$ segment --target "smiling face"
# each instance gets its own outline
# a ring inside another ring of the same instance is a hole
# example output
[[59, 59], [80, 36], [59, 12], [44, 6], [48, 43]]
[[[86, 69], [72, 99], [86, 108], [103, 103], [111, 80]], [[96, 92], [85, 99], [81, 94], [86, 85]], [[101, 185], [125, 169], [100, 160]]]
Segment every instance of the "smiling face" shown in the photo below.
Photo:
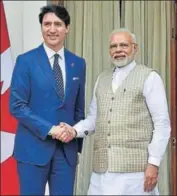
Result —
[[122, 67], [127, 65], [134, 60], [134, 57], [137, 51], [137, 44], [133, 43], [132, 36], [127, 32], [117, 32], [111, 36], [110, 43], [110, 50], [109, 48], [110, 57], [111, 61], [115, 66]]
[[69, 30], [69, 24], [67, 27], [64, 22], [53, 13], [48, 13], [44, 15], [42, 22], [42, 27], [41, 25], [42, 30], [42, 34], [44, 39], [45, 44], [50, 48], [56, 52], [60, 50], [63, 46], [64, 45], [64, 41]]

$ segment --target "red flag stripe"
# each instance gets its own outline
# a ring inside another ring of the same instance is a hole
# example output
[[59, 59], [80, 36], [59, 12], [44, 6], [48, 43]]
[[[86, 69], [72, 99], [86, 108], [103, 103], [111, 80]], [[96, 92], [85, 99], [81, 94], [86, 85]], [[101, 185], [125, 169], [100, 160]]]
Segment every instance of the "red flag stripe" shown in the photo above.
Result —
[[[2, 0], [1, 2], [0, 0], [0, 22], [1, 20], [0, 37], [1, 41], [0, 42], [0, 52], [3, 62], [3, 66], [1, 63], [1, 70], [3, 67], [3, 72], [1, 73], [2, 79], [0, 84], [1, 90], [1, 127], [1, 131], [3, 131], [7, 132], [7, 134], [11, 133], [15, 133], [16, 127], [16, 122], [14, 118], [10, 115], [9, 110], [9, 88], [10, 84], [9, 79], [11, 79], [11, 73], [13, 68], [12, 66], [12, 62], [8, 59], [11, 59], [11, 55], [8, 51], [9, 47], [10, 49], [10, 44], [8, 32], [4, 9]], [[13, 149], [13, 145], [12, 140], [8, 139], [10, 140], [4, 140], [1, 142], [5, 142], [5, 147], [3, 153], [7, 159], [1, 163], [1, 182], [0, 195], [19, 195], [19, 184], [16, 165], [16, 162], [12, 156], [11, 158], [12, 152], [7, 152], [7, 149]], [[2, 93], [2, 86], [5, 87]]]
[[1, 45], [0, 49], [0, 53], [2, 53], [7, 49], [10, 47], [10, 43], [8, 34], [7, 25], [6, 21], [4, 7], [3, 8], [3, 3], [4, 2], [0, 1], [0, 17], [1, 15], [0, 19], [1, 23], [0, 34], [0, 40], [1, 40], [0, 44], [1, 42], [0, 47]]
[[0, 130], [5, 131], [11, 133], [16, 133], [16, 130], [17, 122], [14, 117], [11, 116], [9, 110], [9, 89], [2, 95], [1, 96], [1, 111], [0, 109], [2, 116], [1, 114], [1, 119]]

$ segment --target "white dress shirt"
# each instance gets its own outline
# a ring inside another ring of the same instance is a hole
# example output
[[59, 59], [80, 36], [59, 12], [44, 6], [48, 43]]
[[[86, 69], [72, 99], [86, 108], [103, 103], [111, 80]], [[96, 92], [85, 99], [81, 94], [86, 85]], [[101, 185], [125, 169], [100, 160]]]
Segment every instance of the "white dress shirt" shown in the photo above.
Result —
[[52, 69], [53, 69], [54, 60], [54, 56], [56, 53], [59, 54], [60, 58], [59, 56], [59, 65], [61, 68], [63, 78], [64, 90], [65, 92], [66, 80], [66, 75], [65, 60], [64, 51], [64, 47], [63, 47], [57, 52], [54, 51], [50, 48], [44, 43], [43, 44], [44, 48], [46, 52], [48, 58]]
[[[46, 52], [48, 58], [52, 69], [53, 69], [54, 60], [54, 56], [56, 53], [59, 54], [59, 60], [58, 58], [59, 64], [59, 65], [61, 68], [63, 79], [64, 88], [64, 92], [65, 92], [66, 80], [66, 75], [65, 60], [64, 51], [64, 47], [63, 47], [57, 52], [54, 51], [50, 48], [44, 43], [43, 44], [44, 48]], [[52, 128], [56, 126], [54, 126], [49, 130], [48, 134], [51, 135]]]
[[[152, 120], [154, 125], [153, 136], [148, 148], [149, 155], [148, 162], [157, 166], [159, 166], [163, 157], [169, 140], [171, 129], [169, 116], [166, 95], [163, 83], [161, 77], [153, 70], [149, 75], [145, 82], [143, 92], [148, 108], [152, 117]], [[93, 172], [91, 178], [90, 187], [88, 193], [91, 194], [97, 194], [97, 190], [99, 194], [108, 194], [108, 190], [109, 188], [117, 192], [110, 192], [109, 194], [119, 193], [122, 194], [128, 194], [126, 191], [128, 187], [127, 180], [131, 180], [132, 185], [137, 183], [135, 179], [136, 177], [140, 184], [144, 177], [144, 172], [132, 173], [127, 173], [123, 174], [117, 173], [111, 173], [107, 172], [102, 174], [98, 174]], [[81, 121], [74, 126], [77, 132], [77, 137], [84, 137], [85, 135], [84, 131], [88, 131], [89, 135], [90, 134], [94, 133], [96, 121], [97, 111], [97, 105], [95, 93], [96, 88], [98, 83], [99, 77], [98, 78], [95, 85], [93, 94], [93, 98], [91, 102], [88, 115], [86, 119]], [[122, 82], [128, 75], [132, 69], [136, 66], [136, 62], [132, 61], [129, 65], [121, 68], [116, 68], [113, 74], [112, 87], [114, 93], [118, 87]], [[119, 183], [125, 179], [123, 188], [121, 185], [120, 189], [116, 188], [115, 183], [116, 179]], [[109, 186], [103, 183], [98, 183], [98, 180], [107, 182], [109, 177], [112, 179], [112, 184], [110, 180]], [[143, 193], [143, 189], [141, 186], [141, 193]], [[119, 191], [123, 189], [125, 191]], [[140, 193], [139, 189], [137, 193]], [[157, 190], [155, 190], [157, 196]]]

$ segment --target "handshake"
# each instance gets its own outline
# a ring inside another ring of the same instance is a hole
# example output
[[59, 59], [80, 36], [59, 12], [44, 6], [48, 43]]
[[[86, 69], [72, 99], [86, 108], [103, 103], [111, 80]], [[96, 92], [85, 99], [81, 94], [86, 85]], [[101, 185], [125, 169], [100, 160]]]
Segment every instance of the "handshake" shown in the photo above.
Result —
[[76, 137], [77, 133], [75, 129], [71, 126], [66, 123], [62, 123], [64, 122], [60, 123], [60, 125], [52, 127], [52, 128], [49, 133], [49, 135], [51, 135], [53, 139], [56, 139], [66, 143], [70, 141], [74, 138]]

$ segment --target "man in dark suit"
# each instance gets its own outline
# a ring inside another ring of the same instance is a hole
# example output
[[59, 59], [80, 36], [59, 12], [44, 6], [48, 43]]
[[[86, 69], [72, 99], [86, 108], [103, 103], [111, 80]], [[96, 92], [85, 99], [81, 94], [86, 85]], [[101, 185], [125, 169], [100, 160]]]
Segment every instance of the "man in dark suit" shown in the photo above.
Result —
[[50, 195], [72, 195], [77, 161], [77, 152], [81, 150], [82, 140], [74, 139], [67, 143], [63, 143], [57, 139], [60, 134], [67, 138], [69, 133], [65, 132], [63, 126], [59, 126], [60, 122], [65, 122], [71, 125], [75, 124], [79, 121], [84, 118], [85, 88], [85, 60], [68, 51], [64, 47], [64, 41], [69, 30], [70, 17], [67, 11], [64, 7], [53, 5], [42, 7], [39, 15], [44, 43], [38, 47], [30, 51], [18, 56], [14, 70], [11, 84], [10, 105], [10, 110], [12, 114], [18, 121], [18, 125], [13, 155], [17, 161], [17, 165], [20, 184], [20, 195], [44, 195], [47, 180], [49, 184]]

